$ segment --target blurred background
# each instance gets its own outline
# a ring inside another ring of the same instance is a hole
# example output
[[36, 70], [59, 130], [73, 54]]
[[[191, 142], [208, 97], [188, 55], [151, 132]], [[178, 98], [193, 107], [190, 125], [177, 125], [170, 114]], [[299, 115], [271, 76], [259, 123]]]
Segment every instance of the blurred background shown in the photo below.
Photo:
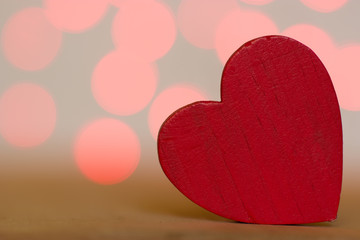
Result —
[[259, 36], [270, 34], [283, 34], [299, 40], [313, 49], [325, 64], [332, 78], [340, 102], [344, 134], [344, 156], [345, 176], [356, 176], [360, 168], [360, 60], [359, 1], [349, 0], [188, 0], [156, 1], [151, 0], [0, 0], [1, 49], [0, 56], [0, 175], [10, 175], [26, 173], [43, 174], [76, 173], [96, 184], [117, 184], [129, 178], [138, 167], [150, 172], [155, 168], [159, 168], [156, 149], [156, 138], [159, 127], [169, 114], [181, 106], [199, 100], [220, 100], [220, 80], [223, 67], [230, 54], [245, 42]]
[[[344, 138], [344, 189], [352, 189], [343, 193], [340, 221], [331, 226], [357, 228], [358, 196], [360, 161], [360, 41], [359, 21], [360, 1], [348, 0], [113, 0], [0, 0], [0, 25], [1, 37], [0, 60], [0, 188], [2, 192], [0, 214], [0, 235], [19, 233], [29, 236], [29, 232], [55, 230], [54, 239], [66, 228], [71, 229], [76, 225], [83, 229], [101, 229], [107, 234], [108, 228], [123, 229], [116, 223], [122, 219], [139, 219], [132, 225], [135, 235], [140, 233], [136, 230], [157, 219], [154, 223], [168, 223], [167, 227], [173, 228], [173, 220], [166, 216], [169, 212], [178, 217], [217, 218], [188, 201], [166, 180], [158, 162], [156, 146], [157, 132], [167, 116], [180, 107], [197, 100], [220, 100], [220, 83], [223, 66], [230, 55], [245, 42], [262, 35], [279, 34], [292, 37], [311, 47], [324, 63], [329, 72], [336, 90], [341, 108]], [[279, 231], [263, 226], [262, 231], [243, 224], [246, 234], [277, 234], [278, 240], [290, 233], [282, 227]], [[300, 231], [303, 236], [317, 235], [329, 239], [337, 236], [334, 231], [309, 229]], [[183, 224], [177, 228], [194, 231], [195, 226]], [[360, 233], [349, 232], [338, 234], [359, 237]], [[147, 217], [143, 216], [146, 211], [156, 214]], [[171, 239], [178, 239], [180, 233], [173, 234]], [[213, 226], [211, 232], [222, 228]], [[139, 213], [133, 216], [129, 209]], [[162, 213], [161, 221], [155, 217]]]

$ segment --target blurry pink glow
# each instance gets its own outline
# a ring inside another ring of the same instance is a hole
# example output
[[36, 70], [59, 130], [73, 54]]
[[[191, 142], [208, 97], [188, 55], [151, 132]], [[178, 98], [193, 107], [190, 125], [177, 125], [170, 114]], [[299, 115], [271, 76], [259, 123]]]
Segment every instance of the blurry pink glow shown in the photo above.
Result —
[[0, 99], [0, 131], [4, 138], [11, 144], [20, 147], [33, 147], [42, 143], [50, 136], [54, 129], [56, 121], [56, 108], [53, 99], [46, 90], [34, 84], [26, 83], [22, 83], [13, 86], [4, 92]]
[[205, 94], [198, 90], [192, 87], [188, 86], [175, 86], [170, 88], [169, 88], [160, 93], [154, 101], [150, 108], [148, 120], [149, 122], [149, 126], [152, 136], [156, 139], [159, 130], [162, 124], [170, 114], [171, 114], [176, 110], [188, 104], [192, 103], [196, 101], [206, 100]]
[[127, 0], [109, 0], [109, 3], [114, 6], [119, 8], [120, 6], [121, 8], [122, 3]]
[[334, 63], [329, 70], [331, 76], [334, 84], [338, 99], [339, 99], [341, 107], [347, 110], [354, 111], [360, 111], [360, 70], [359, 66], [360, 58], [360, 45], [353, 45], [340, 49], [334, 57]]
[[178, 21], [179, 27], [182, 33], [187, 40], [194, 45], [201, 48], [209, 49], [214, 48], [215, 34], [216, 28], [221, 19], [230, 11], [236, 8], [238, 5], [236, 0], [182, 0], [179, 6], [178, 11]]
[[176, 37], [176, 29], [173, 15], [169, 8], [163, 4], [154, 0], [129, 0], [121, 2], [119, 11], [114, 20], [112, 28], [112, 35], [116, 48], [126, 57], [149, 62], [155, 61], [165, 55], [171, 49]]
[[118, 183], [126, 179], [133, 173], [137, 166], [140, 158], [140, 144], [136, 134], [134, 132], [129, 126], [118, 120], [108, 118], [104, 118], [92, 122], [84, 127], [77, 137], [76, 140], [74, 150], [75, 159], [78, 166], [82, 173], [89, 179], [100, 184], [113, 184]]
[[312, 49], [323, 62], [326, 67], [328, 66], [330, 61], [334, 56], [335, 47], [333, 42], [330, 36], [325, 32], [321, 29], [311, 25], [301, 24], [289, 27], [282, 32], [283, 35], [293, 38], [299, 41]]
[[291, 27], [285, 30], [282, 34], [293, 38], [308, 46], [317, 54], [324, 64], [330, 75], [334, 85], [340, 105], [342, 108], [353, 111], [360, 111], [360, 69], [358, 66], [360, 59], [360, 46], [358, 45], [351, 46], [341, 49], [337, 49], [330, 36], [322, 30], [314, 26], [302, 24]]
[[98, 104], [108, 112], [119, 115], [131, 115], [143, 109], [149, 102], [153, 96], [157, 85], [157, 68], [153, 63], [136, 62], [126, 58], [119, 51], [114, 51], [105, 56], [98, 64], [93, 72], [92, 83], [92, 88], [93, 94]]
[[326, 13], [338, 10], [340, 8], [345, 4], [347, 3], [347, 0], [300, 0], [303, 4], [312, 9], [317, 11]]
[[63, 31], [72, 32], [81, 32], [90, 28], [100, 21], [104, 15], [107, 9], [108, 5], [108, 0], [44, 0], [45, 13], [48, 18], [53, 25], [59, 29]]
[[215, 44], [216, 51], [219, 58], [222, 63], [225, 63], [232, 54], [242, 45], [250, 40], [260, 36], [277, 34], [278, 30], [276, 26], [270, 18], [259, 12], [251, 11], [244, 11], [237, 9], [232, 11], [222, 20], [218, 26], [216, 33]]
[[264, 5], [269, 3], [273, 1], [274, 0], [242, 0], [240, 1], [244, 2], [248, 4], [259, 5]]
[[34, 71], [42, 69], [48, 65], [54, 58], [57, 54], [62, 42], [62, 33], [50, 24], [44, 14], [44, 11], [40, 8], [26, 8], [16, 13], [8, 20], [3, 29], [2, 34], [2, 45], [5, 56], [9, 62], [21, 69], [30, 71]]

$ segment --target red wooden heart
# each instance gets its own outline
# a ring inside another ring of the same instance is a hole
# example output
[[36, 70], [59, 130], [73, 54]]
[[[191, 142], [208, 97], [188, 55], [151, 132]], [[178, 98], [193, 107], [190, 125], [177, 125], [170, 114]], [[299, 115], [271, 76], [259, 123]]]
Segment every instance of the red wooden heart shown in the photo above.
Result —
[[342, 135], [341, 120], [338, 102], [330, 77], [322, 63], [312, 50], [299, 42], [283, 36], [265, 36], [246, 43], [235, 52], [228, 61], [224, 69], [221, 85], [222, 102], [210, 101], [197, 102], [179, 109], [166, 120], [160, 130], [158, 138], [158, 152], [161, 165], [168, 178], [184, 195], [197, 204], [221, 216], [242, 222], [270, 224], [295, 224], [328, 221], [336, 218], [341, 190], [342, 174]]

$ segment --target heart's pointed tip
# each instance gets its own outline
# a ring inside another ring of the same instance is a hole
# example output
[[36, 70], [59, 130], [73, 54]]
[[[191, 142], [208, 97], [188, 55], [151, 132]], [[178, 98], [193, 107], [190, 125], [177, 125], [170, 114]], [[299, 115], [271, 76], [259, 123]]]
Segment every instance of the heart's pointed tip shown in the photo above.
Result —
[[333, 214], [329, 216], [327, 216], [322, 219], [316, 219], [308, 221], [305, 221], [301, 223], [295, 223], [295, 225], [308, 224], [312, 224], [316, 223], [314, 224], [321, 223], [334, 223], [337, 219], [338, 217], [336, 212], [335, 214]]
[[326, 221], [332, 223], [334, 222], [338, 219], [338, 215], [332, 216], [334, 217], [328, 218], [330, 219]]

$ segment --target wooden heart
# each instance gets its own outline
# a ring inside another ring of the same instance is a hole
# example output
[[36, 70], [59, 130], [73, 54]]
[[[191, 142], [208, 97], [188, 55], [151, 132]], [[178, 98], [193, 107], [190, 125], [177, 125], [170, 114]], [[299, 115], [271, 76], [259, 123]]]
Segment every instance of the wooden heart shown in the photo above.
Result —
[[221, 85], [221, 102], [211, 101], [196, 102], [179, 109], [170, 116], [161, 127], [158, 138], [158, 152], [161, 165], [168, 178], [184, 195], [197, 204], [218, 215], [241, 222], [271, 224], [299, 224], [334, 220], [337, 215], [342, 179], [342, 128], [338, 101], [329, 75], [322, 63], [312, 50], [296, 40], [282, 36], [265, 36], [248, 42], [239, 48], [230, 58], [224, 68]]

